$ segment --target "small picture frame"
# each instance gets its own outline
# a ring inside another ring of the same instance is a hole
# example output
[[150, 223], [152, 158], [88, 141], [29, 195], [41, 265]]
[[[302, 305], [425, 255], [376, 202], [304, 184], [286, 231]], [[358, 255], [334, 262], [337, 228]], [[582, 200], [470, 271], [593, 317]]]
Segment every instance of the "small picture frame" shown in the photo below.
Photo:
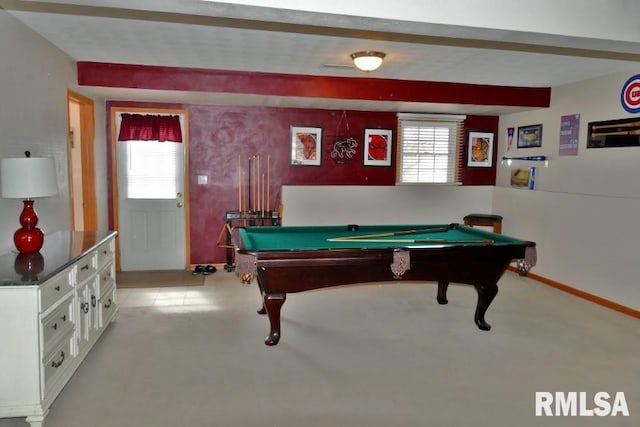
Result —
[[391, 129], [365, 128], [364, 133], [364, 165], [369, 166], [391, 166], [392, 142], [392, 137], [393, 133]]
[[322, 141], [322, 127], [298, 126], [291, 125], [290, 129], [291, 133], [291, 158], [290, 165], [317, 166], [321, 165]]
[[489, 132], [477, 132], [473, 131], [468, 133], [468, 146], [467, 167], [486, 167], [488, 168], [493, 166], [493, 158], [494, 134]]
[[518, 132], [517, 147], [522, 148], [541, 147], [542, 137], [542, 124], [533, 125], [518, 127]]

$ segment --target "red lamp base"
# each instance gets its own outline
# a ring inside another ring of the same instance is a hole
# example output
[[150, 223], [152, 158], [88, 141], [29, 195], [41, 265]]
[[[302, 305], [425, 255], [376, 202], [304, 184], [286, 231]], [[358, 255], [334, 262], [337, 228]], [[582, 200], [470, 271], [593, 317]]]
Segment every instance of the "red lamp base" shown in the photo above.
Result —
[[36, 253], [42, 248], [44, 241], [44, 234], [36, 225], [38, 221], [37, 215], [33, 207], [33, 200], [29, 199], [23, 200], [24, 207], [20, 217], [20, 222], [23, 227], [15, 232], [14, 237], [14, 243], [18, 251], [25, 254]]
[[44, 233], [39, 228], [36, 227], [32, 228], [22, 228], [16, 231], [14, 235], [14, 242], [17, 249], [20, 253], [27, 254], [35, 253], [39, 252], [43, 245], [44, 241]]

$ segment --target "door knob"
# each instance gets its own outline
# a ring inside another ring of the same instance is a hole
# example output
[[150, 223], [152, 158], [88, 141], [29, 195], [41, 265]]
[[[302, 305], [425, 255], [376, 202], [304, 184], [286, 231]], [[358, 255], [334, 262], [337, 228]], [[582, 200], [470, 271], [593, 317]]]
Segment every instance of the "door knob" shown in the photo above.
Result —
[[182, 197], [182, 193], [180, 192], [177, 193], [177, 198], [181, 198]]
[[181, 202], [177, 202], [176, 206], [179, 208], [182, 208], [183, 207], [183, 203]]

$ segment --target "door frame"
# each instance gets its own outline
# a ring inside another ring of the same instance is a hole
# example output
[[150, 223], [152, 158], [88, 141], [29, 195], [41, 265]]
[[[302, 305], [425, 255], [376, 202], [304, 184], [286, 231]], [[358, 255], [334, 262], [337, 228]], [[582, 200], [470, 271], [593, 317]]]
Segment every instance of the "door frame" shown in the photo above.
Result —
[[[184, 171], [183, 183], [184, 187], [183, 207], [185, 228], [185, 268], [189, 268], [190, 264], [190, 209], [189, 196], [190, 192], [189, 187], [189, 119], [188, 110], [184, 109], [170, 108], [151, 108], [131, 107], [111, 106], [109, 111], [110, 117], [110, 136], [111, 166], [110, 171], [111, 181], [110, 185], [111, 211], [111, 217], [114, 230], [119, 231], [119, 205], [117, 149], [117, 143], [116, 114], [121, 113], [152, 114], [163, 114], [184, 115], [183, 143], [184, 153], [183, 159], [184, 165], [183, 171]], [[120, 243], [119, 234], [116, 237], [116, 270], [120, 272]]]
[[[80, 144], [82, 180], [82, 194], [83, 230], [97, 230], [97, 203], [96, 199], [94, 146], [95, 134], [94, 104], [93, 100], [69, 89], [67, 91], [67, 120], [68, 144], [68, 161], [69, 171], [72, 171], [71, 144], [73, 144], [71, 132], [71, 121], [69, 109], [70, 103], [75, 103], [79, 105]], [[74, 205], [77, 201], [77, 194], [75, 194], [71, 173], [69, 173], [71, 220], [72, 228], [75, 228], [76, 219], [74, 213]]]

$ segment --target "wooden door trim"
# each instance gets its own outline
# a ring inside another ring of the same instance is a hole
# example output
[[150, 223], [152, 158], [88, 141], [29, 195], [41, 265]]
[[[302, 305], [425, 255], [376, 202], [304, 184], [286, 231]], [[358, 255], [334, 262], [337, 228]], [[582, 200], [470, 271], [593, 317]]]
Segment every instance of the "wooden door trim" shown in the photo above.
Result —
[[[94, 152], [95, 130], [94, 104], [93, 100], [71, 90], [67, 90], [67, 107], [71, 101], [79, 104], [80, 116], [80, 139], [81, 149], [82, 181], [83, 219], [83, 230], [97, 230], [97, 208], [95, 178], [95, 156]], [[70, 129], [70, 118], [68, 112], [67, 117], [67, 129]], [[73, 194], [70, 199], [72, 216], [73, 214]], [[69, 180], [72, 179], [71, 173], [69, 173]], [[70, 155], [67, 162], [71, 163]], [[69, 187], [73, 189], [71, 181]]]

